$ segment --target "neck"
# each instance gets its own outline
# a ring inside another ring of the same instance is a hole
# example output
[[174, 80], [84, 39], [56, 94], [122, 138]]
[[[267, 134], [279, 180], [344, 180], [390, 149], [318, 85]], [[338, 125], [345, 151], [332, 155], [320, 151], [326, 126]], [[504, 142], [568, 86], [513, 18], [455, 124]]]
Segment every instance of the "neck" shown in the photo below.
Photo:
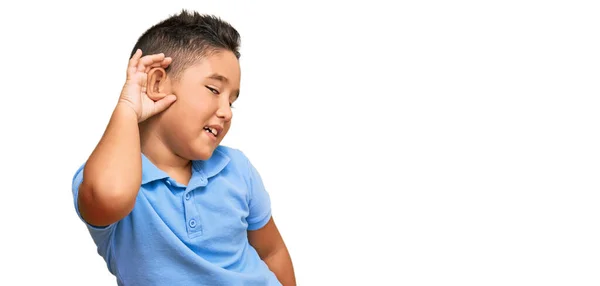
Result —
[[150, 161], [160, 169], [166, 172], [170, 176], [181, 183], [188, 183], [182, 181], [187, 181], [186, 177], [191, 176], [191, 161], [178, 155], [170, 149], [156, 127], [156, 122], [152, 122], [152, 119], [140, 124], [140, 133], [141, 151]]

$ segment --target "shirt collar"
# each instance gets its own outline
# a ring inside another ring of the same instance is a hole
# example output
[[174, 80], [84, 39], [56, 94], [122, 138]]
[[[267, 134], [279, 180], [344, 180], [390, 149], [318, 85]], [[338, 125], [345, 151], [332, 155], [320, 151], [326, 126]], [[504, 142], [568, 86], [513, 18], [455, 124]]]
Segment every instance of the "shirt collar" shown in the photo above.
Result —
[[193, 161], [193, 170], [196, 172], [200, 172], [204, 173], [207, 179], [214, 176], [220, 172], [226, 167], [230, 160], [229, 156], [228, 156], [218, 148], [216, 148], [213, 153], [211, 157], [207, 160], [203, 160]]
[[[207, 160], [202, 160], [192, 161], [192, 169], [193, 173], [198, 172], [203, 173], [207, 179], [216, 175], [226, 167], [230, 160], [229, 156], [228, 156], [218, 148], [214, 150], [214, 151], [211, 157]], [[167, 173], [157, 167], [142, 153], [142, 185], [169, 177]]]
[[142, 153], [142, 185], [145, 184], [149, 183], [153, 181], [162, 179], [170, 177], [168, 175], [168, 174], [157, 167]]

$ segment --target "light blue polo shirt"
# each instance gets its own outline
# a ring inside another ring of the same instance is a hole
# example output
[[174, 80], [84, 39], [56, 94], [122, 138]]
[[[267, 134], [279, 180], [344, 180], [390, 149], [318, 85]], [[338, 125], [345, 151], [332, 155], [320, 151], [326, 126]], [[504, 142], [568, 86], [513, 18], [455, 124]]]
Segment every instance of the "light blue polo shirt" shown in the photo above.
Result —
[[[110, 272], [116, 276], [118, 285], [163, 285], [167, 286], [182, 285], [281, 285], [247, 240], [247, 230], [255, 230], [264, 226], [271, 217], [270, 199], [259, 174], [242, 151], [220, 145], [209, 160], [192, 162], [192, 176], [187, 186], [177, 183], [153, 164], [142, 153], [142, 184], [137, 196], [135, 205], [131, 213], [121, 220], [105, 228], [98, 228], [85, 223], [97, 247], [98, 254], [103, 257]], [[78, 188], [83, 179], [83, 166], [80, 166], [73, 179], [73, 195], [77, 214], [81, 218], [77, 205]]]

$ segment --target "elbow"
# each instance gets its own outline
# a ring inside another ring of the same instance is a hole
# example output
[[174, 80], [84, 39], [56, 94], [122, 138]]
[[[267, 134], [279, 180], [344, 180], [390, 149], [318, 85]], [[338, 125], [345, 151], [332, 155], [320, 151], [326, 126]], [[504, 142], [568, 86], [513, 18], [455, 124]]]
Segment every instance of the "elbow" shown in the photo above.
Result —
[[79, 210], [82, 217], [88, 224], [100, 227], [107, 226], [120, 220], [129, 214], [133, 210], [139, 186], [136, 187], [112, 183], [95, 185], [88, 183], [84, 180], [81, 185], [79, 190], [78, 201]]

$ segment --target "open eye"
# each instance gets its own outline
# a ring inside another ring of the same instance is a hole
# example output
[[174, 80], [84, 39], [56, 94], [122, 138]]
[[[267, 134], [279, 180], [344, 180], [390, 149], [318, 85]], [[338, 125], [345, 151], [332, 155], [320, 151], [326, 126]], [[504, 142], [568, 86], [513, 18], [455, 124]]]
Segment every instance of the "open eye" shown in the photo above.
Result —
[[205, 87], [208, 89], [214, 94], [218, 95], [219, 93], [219, 91], [211, 87], [207, 86]]

